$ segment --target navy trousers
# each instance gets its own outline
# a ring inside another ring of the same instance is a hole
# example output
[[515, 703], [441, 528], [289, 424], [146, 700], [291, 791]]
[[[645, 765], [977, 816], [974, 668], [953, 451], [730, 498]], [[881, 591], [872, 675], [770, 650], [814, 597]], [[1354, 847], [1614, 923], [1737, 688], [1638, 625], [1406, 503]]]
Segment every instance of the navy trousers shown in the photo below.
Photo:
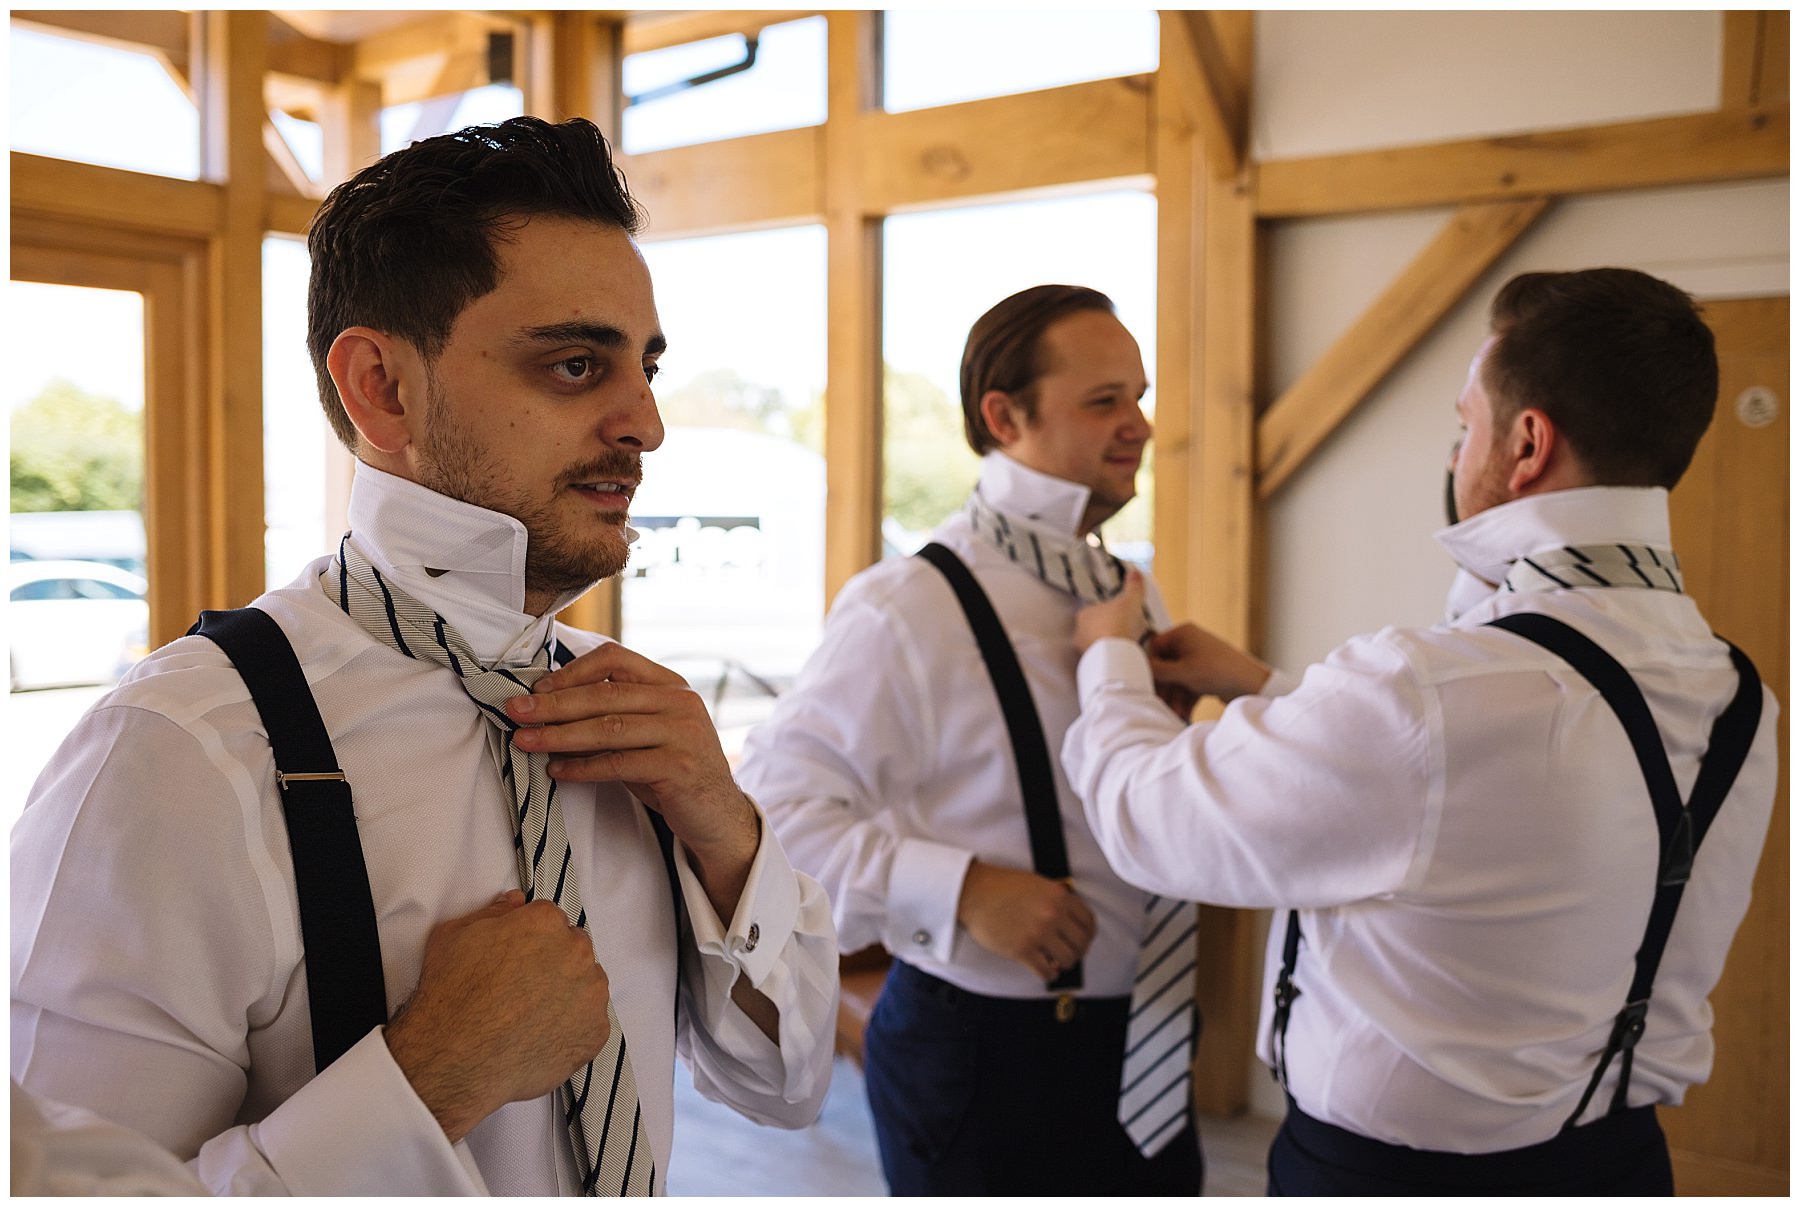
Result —
[[1468, 1155], [1418, 1150], [1383, 1143], [1307, 1116], [1290, 1101], [1287, 1116], [1269, 1151], [1269, 1196], [1355, 1195], [1360, 1196], [1464, 1195], [1548, 1196], [1672, 1196], [1672, 1170], [1666, 1141], [1652, 1107], [1634, 1108], [1563, 1133], [1541, 1144], [1500, 1152]]
[[1075, 1018], [1059, 1023], [1050, 1001], [989, 998], [967, 992], [900, 962], [895, 962], [865, 1033], [865, 1079], [885, 1177], [894, 1195], [1198, 1195], [1204, 1169], [1193, 1121], [1150, 1160], [1140, 1154], [1115, 1117], [1129, 998], [1077, 1000]]

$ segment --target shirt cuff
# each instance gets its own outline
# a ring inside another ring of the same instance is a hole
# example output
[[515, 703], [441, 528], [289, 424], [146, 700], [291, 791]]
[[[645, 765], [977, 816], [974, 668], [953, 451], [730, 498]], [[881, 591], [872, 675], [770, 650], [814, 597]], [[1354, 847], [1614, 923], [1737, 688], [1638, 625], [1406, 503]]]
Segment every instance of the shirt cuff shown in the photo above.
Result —
[[251, 1129], [256, 1143], [287, 1189], [296, 1196], [391, 1194], [426, 1195], [470, 1195], [487, 1194], [394, 1061], [385, 1041], [384, 1028], [376, 1028]]
[[896, 955], [925, 955], [941, 963], [949, 963], [955, 936], [957, 908], [966, 871], [974, 856], [972, 851], [923, 839], [909, 838], [899, 841], [890, 870], [884, 936], [885, 945]]
[[761, 838], [729, 926], [722, 922], [690, 865], [685, 848], [677, 841], [677, 868], [697, 949], [704, 955], [730, 963], [747, 977], [752, 987], [760, 987], [785, 950], [799, 913], [799, 888], [796, 875], [762, 811], [757, 806]]
[[1123, 638], [1104, 638], [1095, 642], [1080, 658], [1077, 668], [1078, 697], [1084, 706], [1105, 684], [1117, 684], [1147, 693], [1154, 693], [1154, 684], [1149, 664], [1142, 648], [1134, 642]]

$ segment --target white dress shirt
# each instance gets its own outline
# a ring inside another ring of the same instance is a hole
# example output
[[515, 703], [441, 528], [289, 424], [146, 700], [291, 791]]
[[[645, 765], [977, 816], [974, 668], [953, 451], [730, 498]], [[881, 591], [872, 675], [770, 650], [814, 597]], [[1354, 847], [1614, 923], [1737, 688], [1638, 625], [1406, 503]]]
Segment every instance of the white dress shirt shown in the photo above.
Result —
[[[746, 741], [739, 780], [761, 803], [794, 862], [825, 883], [845, 952], [879, 943], [908, 963], [975, 993], [1008, 998], [1054, 997], [1028, 968], [984, 949], [956, 925], [956, 906], [970, 859], [1028, 871], [1032, 866], [1024, 804], [1005, 722], [970, 626], [942, 572], [920, 558], [891, 558], [853, 577], [834, 602], [820, 645], [770, 717]], [[1045, 732], [1074, 889], [1097, 915], [1098, 933], [1083, 962], [1083, 996], [1119, 996], [1130, 991], [1148, 896], [1118, 879], [1089, 833], [1082, 811], [1054, 757], [1075, 710], [1074, 597], [1047, 584], [975, 534], [961, 511], [933, 533], [968, 565], [998, 614], [1016, 652]], [[1073, 536], [1088, 502], [1087, 488], [1034, 471], [996, 451], [983, 458], [979, 487], [988, 506]], [[1153, 616], [1166, 624], [1160, 601], [1153, 596]]]
[[[155, 652], [83, 718], [43, 773], [12, 836], [12, 1074], [31, 1090], [98, 1111], [181, 1154], [213, 1192], [321, 1194], [566, 1194], [578, 1187], [568, 1133], [553, 1095], [501, 1107], [453, 1148], [393, 1061], [378, 1028], [316, 1077], [292, 869], [269, 743], [242, 681], [214, 642], [190, 636]], [[814, 1119], [830, 1077], [836, 957], [827, 901], [816, 883], [793, 872], [776, 841], [763, 840], [733, 918], [718, 918], [677, 843], [678, 878], [695, 939], [678, 953], [667, 872], [644, 808], [616, 784], [562, 784], [559, 794], [597, 953], [628, 1038], [661, 1190], [671, 1147], [674, 1054], [681, 1051], [701, 1092], [759, 1121], [796, 1128]], [[378, 923], [390, 1013], [417, 985], [425, 937], [437, 923], [481, 908], [518, 882], [507, 794], [487, 746], [485, 721], [446, 667], [407, 658], [368, 635], [320, 589], [321, 558], [293, 584], [257, 599], [292, 641], [353, 792]], [[528, 658], [552, 622], [522, 613], [525, 530], [519, 522], [359, 465], [349, 512], [354, 538], [377, 566], [460, 629], [483, 659]], [[740, 975], [780, 1009], [779, 1049], [728, 998]], [[603, 640], [559, 625], [555, 634], [578, 654]]]
[[[1654, 891], [1659, 841], [1653, 806], [1623, 727], [1598, 693], [1560, 658], [1485, 621], [1526, 610], [1557, 617], [1586, 634], [1630, 670], [1654, 714], [1685, 801], [1716, 718], [1738, 684], [1727, 655], [1689, 597], [1662, 590], [1613, 588], [1491, 594], [1449, 624], [1421, 630], [1390, 628], [1348, 641], [1298, 681], [1280, 675], [1261, 695], [1233, 701], [1218, 721], [1183, 728], [1155, 700], [1143, 652], [1121, 639], [1096, 642], [1079, 664], [1083, 713], [1068, 735], [1062, 758], [1109, 858], [1133, 884], [1235, 907], [1299, 907], [1303, 930], [1287, 1049], [1290, 1092], [1306, 1114], [1384, 1142], [1444, 1152], [1497, 1152], [1549, 1140], [1577, 1105], [1626, 996]], [[1752, 753], [1700, 849], [1655, 985], [1647, 1032], [1637, 1047], [1628, 1103], [1677, 1103], [1712, 1065], [1710, 993], [1746, 908], [1777, 782], [1776, 703], [1768, 690]], [[1481, 513], [1438, 535], [1466, 571], [1497, 583], [1511, 560], [1551, 547], [1623, 541], [1670, 547], [1666, 491], [1587, 488], [1521, 499]], [[1605, 1113], [1620, 1070], [1615, 1059], [1583, 1121]], [[1283, 918], [1272, 926], [1267, 981], [1280, 969]], [[1258, 1052], [1272, 1064], [1268, 983]]]
[[13, 1196], [194, 1196], [206, 1194], [205, 1189], [177, 1157], [141, 1135], [100, 1118], [90, 1111], [51, 1101], [25, 1091], [15, 1080], [11, 1086], [10, 1188]]

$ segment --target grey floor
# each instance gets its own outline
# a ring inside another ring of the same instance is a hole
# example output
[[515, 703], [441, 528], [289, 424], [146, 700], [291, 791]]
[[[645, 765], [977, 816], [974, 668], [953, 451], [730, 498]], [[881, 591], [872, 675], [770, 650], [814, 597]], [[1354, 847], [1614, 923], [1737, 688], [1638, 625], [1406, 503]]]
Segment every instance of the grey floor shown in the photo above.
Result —
[[[667, 1193], [677, 1196], [732, 1197], [854, 1196], [885, 1195], [860, 1070], [842, 1056], [835, 1061], [832, 1085], [818, 1122], [796, 1132], [758, 1126], [726, 1107], [700, 1098], [683, 1067], [676, 1070], [675, 1135]], [[1203, 1118], [1200, 1130], [1208, 1167], [1207, 1196], [1260, 1196], [1264, 1189], [1263, 1158], [1277, 1122], [1247, 1115], [1236, 1119]]]

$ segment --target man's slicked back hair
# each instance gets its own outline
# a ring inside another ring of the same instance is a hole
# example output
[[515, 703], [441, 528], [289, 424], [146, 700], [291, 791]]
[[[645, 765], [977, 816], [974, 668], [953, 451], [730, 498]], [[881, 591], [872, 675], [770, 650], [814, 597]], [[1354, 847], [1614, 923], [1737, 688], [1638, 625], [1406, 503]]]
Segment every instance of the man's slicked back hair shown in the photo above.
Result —
[[1713, 336], [1690, 295], [1661, 280], [1630, 268], [1595, 268], [1581, 271], [1530, 273], [1514, 277], [1500, 291], [1491, 308], [1491, 327], [1497, 338], [1483, 363], [1483, 380], [1493, 404], [1497, 426], [1508, 425], [1520, 409], [1530, 406], [1544, 411], [1600, 485], [1674, 487], [1686, 469], [1712, 417], [1718, 390], [1718, 369]]
[[1038, 285], [1008, 296], [981, 316], [971, 328], [961, 361], [960, 388], [967, 441], [978, 456], [1000, 446], [981, 413], [981, 398], [994, 389], [1010, 395], [1028, 422], [1036, 419], [1036, 382], [1050, 369], [1043, 360], [1042, 335], [1053, 323], [1071, 314], [1086, 311], [1116, 312], [1111, 299], [1094, 289], [1069, 285]]
[[318, 210], [307, 235], [312, 264], [308, 298], [308, 346], [318, 380], [321, 403], [338, 437], [354, 451], [358, 438], [327, 369], [326, 357], [337, 336], [349, 327], [366, 326], [409, 342], [429, 361], [442, 352], [459, 313], [500, 284], [496, 243], [534, 215], [587, 219], [637, 234], [645, 220], [597, 127], [582, 118], [555, 124], [533, 117], [520, 117], [422, 140], [389, 155], [335, 188]]

